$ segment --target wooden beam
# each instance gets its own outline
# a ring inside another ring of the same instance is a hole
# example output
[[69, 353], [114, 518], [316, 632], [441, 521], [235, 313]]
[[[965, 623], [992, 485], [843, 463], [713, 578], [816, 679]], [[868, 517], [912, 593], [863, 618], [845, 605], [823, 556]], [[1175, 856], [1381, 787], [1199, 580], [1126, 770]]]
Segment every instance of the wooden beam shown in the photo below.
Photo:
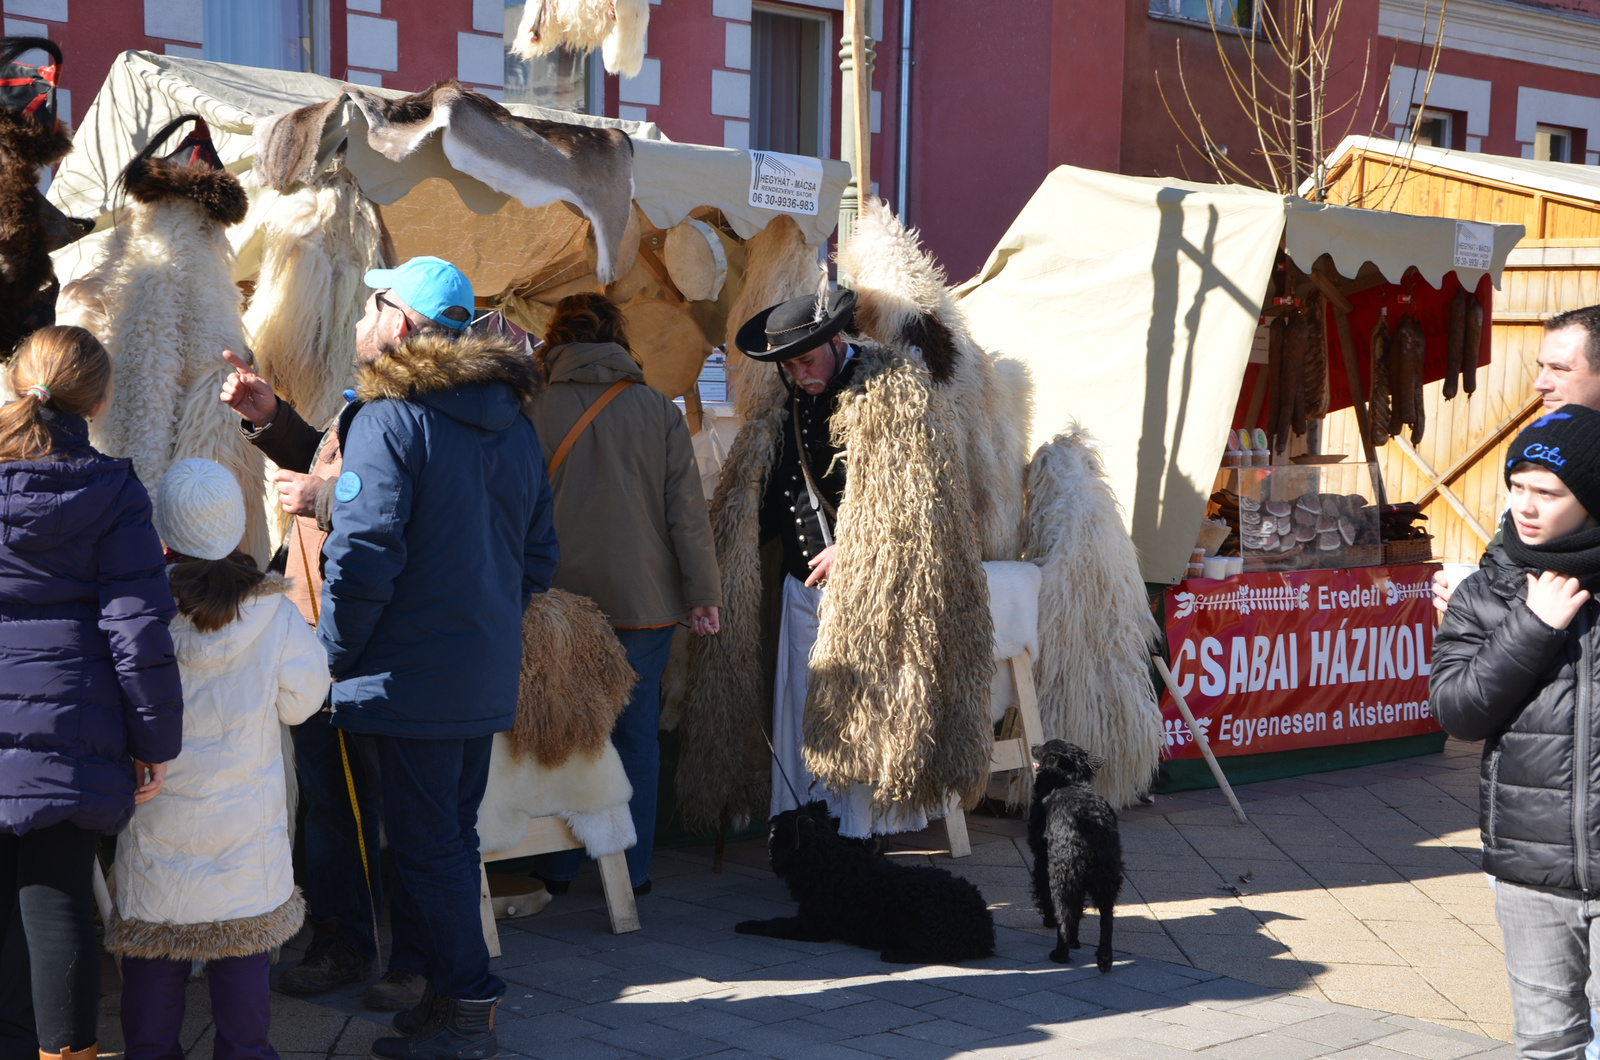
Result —
[[638, 257], [658, 283], [668, 297], [681, 303], [688, 301], [673, 282], [664, 264], [648, 239], [641, 239]]
[[1433, 484], [1433, 490], [1450, 505], [1476, 535], [1487, 545], [1493, 537], [1478, 521], [1459, 498], [1448, 487], [1406, 438], [1396, 435], [1391, 440], [1400, 447]]
[[[1439, 477], [1440, 481], [1447, 484], [1468, 467], [1475, 463], [1486, 453], [1497, 445], [1543, 402], [1541, 396], [1536, 393], [1517, 410], [1498, 424], [1487, 436], [1449, 466]], [[1420, 507], [1430, 503], [1437, 491], [1431, 486], [1415, 501]]]

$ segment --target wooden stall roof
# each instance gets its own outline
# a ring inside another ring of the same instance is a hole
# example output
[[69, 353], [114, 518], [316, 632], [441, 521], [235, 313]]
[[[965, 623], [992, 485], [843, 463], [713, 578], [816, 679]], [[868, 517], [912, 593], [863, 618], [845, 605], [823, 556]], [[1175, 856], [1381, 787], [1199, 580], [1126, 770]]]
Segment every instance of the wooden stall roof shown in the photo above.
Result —
[[1327, 202], [1405, 214], [1523, 224], [1529, 240], [1569, 239], [1600, 240], [1600, 167], [1517, 158], [1407, 144], [1374, 137], [1346, 137], [1330, 157]]
[[[1403, 213], [1525, 224], [1530, 235], [1509, 254], [1500, 286], [1494, 296], [1491, 366], [1480, 370], [1477, 393], [1444, 402], [1437, 382], [1424, 388], [1427, 431], [1413, 458], [1392, 442], [1379, 451], [1390, 500], [1419, 500], [1429, 515], [1436, 559], [1475, 562], [1485, 543], [1478, 529], [1492, 535], [1506, 500], [1501, 470], [1510, 440], [1542, 407], [1532, 388], [1544, 321], [1565, 310], [1600, 303], [1600, 168], [1409, 145], [1371, 137], [1349, 137], [1330, 157], [1327, 201]], [[1349, 411], [1330, 415], [1323, 424], [1323, 451], [1357, 453], [1360, 438]]]

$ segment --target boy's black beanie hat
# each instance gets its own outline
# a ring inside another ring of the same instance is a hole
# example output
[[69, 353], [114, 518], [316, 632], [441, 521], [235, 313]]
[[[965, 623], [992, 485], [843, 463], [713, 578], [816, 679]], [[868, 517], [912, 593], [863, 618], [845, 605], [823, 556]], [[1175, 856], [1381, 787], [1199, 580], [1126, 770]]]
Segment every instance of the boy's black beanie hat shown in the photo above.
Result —
[[1518, 434], [1508, 449], [1504, 476], [1508, 486], [1513, 467], [1526, 462], [1545, 468], [1556, 474], [1590, 515], [1600, 518], [1600, 412], [1583, 406], [1569, 404], [1543, 415]]

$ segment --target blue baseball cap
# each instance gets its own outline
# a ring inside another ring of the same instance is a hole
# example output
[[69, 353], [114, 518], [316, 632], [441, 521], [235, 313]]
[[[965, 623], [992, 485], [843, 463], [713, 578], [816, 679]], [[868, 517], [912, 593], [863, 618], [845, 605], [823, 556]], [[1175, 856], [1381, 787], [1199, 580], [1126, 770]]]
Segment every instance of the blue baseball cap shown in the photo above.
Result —
[[[474, 295], [468, 278], [455, 266], [437, 257], [420, 255], [393, 269], [376, 269], [366, 272], [363, 278], [365, 285], [374, 290], [392, 290], [396, 297], [418, 313], [441, 326], [458, 331], [464, 329], [473, 317]], [[450, 307], [459, 307], [465, 311], [464, 319], [454, 320], [444, 314]]]

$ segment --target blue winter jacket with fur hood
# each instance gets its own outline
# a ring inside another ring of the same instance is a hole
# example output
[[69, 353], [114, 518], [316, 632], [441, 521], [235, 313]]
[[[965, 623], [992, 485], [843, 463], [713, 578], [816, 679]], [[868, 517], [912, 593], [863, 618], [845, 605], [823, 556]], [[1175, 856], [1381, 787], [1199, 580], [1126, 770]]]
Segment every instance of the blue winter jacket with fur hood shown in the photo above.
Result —
[[134, 758], [159, 764], [177, 756], [182, 738], [181, 682], [168, 625], [176, 611], [166, 577], [162, 547], [151, 521], [151, 501], [126, 460], [106, 458], [89, 446], [87, 424], [81, 417], [44, 411], [58, 451], [54, 459], [0, 463], [0, 833], [20, 834], [65, 822], [102, 835], [121, 831], [133, 811]]
[[465, 739], [507, 730], [515, 719], [522, 650], [522, 615], [532, 595], [549, 587], [558, 559], [551, 494], [538, 438], [522, 407], [538, 393], [537, 369], [525, 353], [496, 339], [420, 336], [358, 371], [357, 395], [337, 424], [344, 457], [327, 541], [318, 635], [329, 653], [335, 725], [351, 731], [412, 738]]

